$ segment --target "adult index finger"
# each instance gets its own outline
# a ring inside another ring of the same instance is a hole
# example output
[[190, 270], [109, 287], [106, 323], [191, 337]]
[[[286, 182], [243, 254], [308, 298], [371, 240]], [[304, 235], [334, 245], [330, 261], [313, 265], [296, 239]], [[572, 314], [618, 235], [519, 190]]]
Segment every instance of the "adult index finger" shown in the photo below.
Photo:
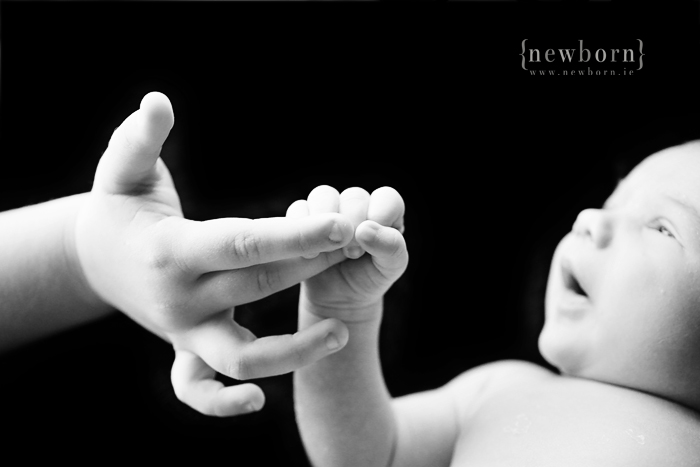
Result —
[[253, 265], [327, 252], [342, 248], [352, 239], [354, 231], [352, 222], [345, 216], [335, 213], [327, 213], [300, 218], [267, 218], [259, 219], [225, 218], [201, 222], [181, 220], [183, 228], [172, 236], [175, 252], [179, 263], [189, 270], [199, 274], [210, 272], [237, 269]]
[[311, 259], [305, 259], [300, 257], [253, 266], [240, 270], [216, 271], [200, 276], [197, 286], [191, 293], [192, 301], [198, 304], [198, 309], [208, 315], [224, 309], [255, 301], [295, 285], [314, 276], [343, 261], [345, 257], [341, 249], [321, 254]]

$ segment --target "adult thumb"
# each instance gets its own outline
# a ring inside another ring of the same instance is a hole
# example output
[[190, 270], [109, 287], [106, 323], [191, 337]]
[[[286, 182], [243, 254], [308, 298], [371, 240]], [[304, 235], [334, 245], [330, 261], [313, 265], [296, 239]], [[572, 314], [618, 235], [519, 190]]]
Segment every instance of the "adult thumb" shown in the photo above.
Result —
[[154, 180], [155, 173], [154, 168], [160, 155], [161, 149], [174, 123], [174, 115], [171, 103], [164, 94], [157, 92], [151, 92], [142, 99], [139, 109], [126, 118], [122, 124], [115, 130], [103, 155], [98, 166], [95, 178], [95, 187], [110, 193], [128, 193], [136, 189], [142, 189]]

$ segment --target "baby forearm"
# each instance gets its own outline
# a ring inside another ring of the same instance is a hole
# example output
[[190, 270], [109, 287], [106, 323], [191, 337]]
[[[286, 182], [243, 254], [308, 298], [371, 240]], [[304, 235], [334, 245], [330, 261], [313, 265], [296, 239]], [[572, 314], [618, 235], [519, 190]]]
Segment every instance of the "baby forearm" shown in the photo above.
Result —
[[[349, 341], [342, 350], [295, 372], [295, 406], [301, 434], [311, 461], [318, 466], [347, 466], [386, 467], [390, 463], [396, 435], [396, 426], [391, 406], [391, 399], [383, 380], [378, 353], [378, 336], [381, 318], [381, 304], [378, 304], [374, 319], [357, 323], [346, 323], [349, 330]], [[300, 306], [300, 330], [319, 320], [315, 314], [309, 312], [308, 306], [302, 298]]]
[[75, 218], [87, 194], [80, 194], [43, 203], [0, 213], [0, 352], [105, 315], [112, 309], [99, 299], [86, 283], [76, 257], [73, 237]]

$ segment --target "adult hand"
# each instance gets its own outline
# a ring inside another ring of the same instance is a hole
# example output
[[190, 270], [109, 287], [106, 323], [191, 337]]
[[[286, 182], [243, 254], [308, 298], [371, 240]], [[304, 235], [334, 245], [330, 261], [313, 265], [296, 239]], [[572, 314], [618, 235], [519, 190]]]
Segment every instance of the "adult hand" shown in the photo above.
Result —
[[176, 353], [172, 373], [173, 388], [179, 399], [204, 414], [225, 416], [259, 410], [264, 403], [264, 395], [259, 387], [250, 383], [226, 387], [214, 379], [216, 371], [240, 381], [290, 372], [340, 349], [347, 343], [347, 329], [339, 320], [328, 319], [293, 335], [258, 337], [234, 321], [234, 306], [257, 300], [298, 283], [345, 259], [341, 249], [353, 239], [353, 224], [346, 216], [334, 213], [295, 219], [281, 217], [261, 219], [225, 218], [199, 222], [185, 219], [173, 181], [160, 155], [161, 149], [174, 123], [172, 107], [167, 97], [159, 93], [150, 93], [143, 98], [140, 109], [129, 116], [115, 131], [99, 163], [90, 195], [76, 218], [75, 245], [81, 269], [87, 282], [102, 299], [172, 344]]

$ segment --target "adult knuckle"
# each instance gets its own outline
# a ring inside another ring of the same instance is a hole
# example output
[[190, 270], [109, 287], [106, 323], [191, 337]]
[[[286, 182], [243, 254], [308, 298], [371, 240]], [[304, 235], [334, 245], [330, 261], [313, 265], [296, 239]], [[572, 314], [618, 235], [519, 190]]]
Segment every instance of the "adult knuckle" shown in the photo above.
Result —
[[169, 271], [174, 267], [178, 267], [176, 259], [173, 254], [173, 248], [167, 235], [163, 228], [155, 228], [148, 229], [142, 243], [142, 247], [139, 252], [139, 255], [146, 268], [152, 271], [160, 272]]
[[280, 280], [279, 273], [276, 269], [270, 268], [259, 268], [256, 276], [258, 289], [261, 293], [266, 294], [274, 293], [279, 287]]
[[150, 244], [141, 255], [142, 260], [145, 264], [145, 265], [149, 270], [162, 271], [168, 270], [173, 263], [172, 255], [164, 248], [156, 242], [149, 242]]
[[239, 232], [239, 233], [232, 238], [230, 248], [236, 257], [249, 261], [254, 261], [260, 257], [261, 253], [261, 247], [259, 237], [248, 231]]
[[228, 367], [227, 365], [228, 376], [238, 380], [246, 380], [251, 378], [250, 369], [250, 365], [247, 359], [242, 355], [233, 355], [229, 360]]
[[182, 219], [171, 216], [160, 221], [157, 225], [161, 244], [167, 246], [169, 253], [169, 265], [172, 265], [173, 269], [186, 275], [193, 275], [194, 273], [183, 252], [187, 251], [188, 241], [184, 236], [178, 235], [174, 236], [171, 232], [177, 232], [181, 225]]
[[313, 245], [307, 234], [302, 230], [304, 229], [298, 228], [297, 240], [299, 248], [302, 254], [310, 253], [313, 249]]

